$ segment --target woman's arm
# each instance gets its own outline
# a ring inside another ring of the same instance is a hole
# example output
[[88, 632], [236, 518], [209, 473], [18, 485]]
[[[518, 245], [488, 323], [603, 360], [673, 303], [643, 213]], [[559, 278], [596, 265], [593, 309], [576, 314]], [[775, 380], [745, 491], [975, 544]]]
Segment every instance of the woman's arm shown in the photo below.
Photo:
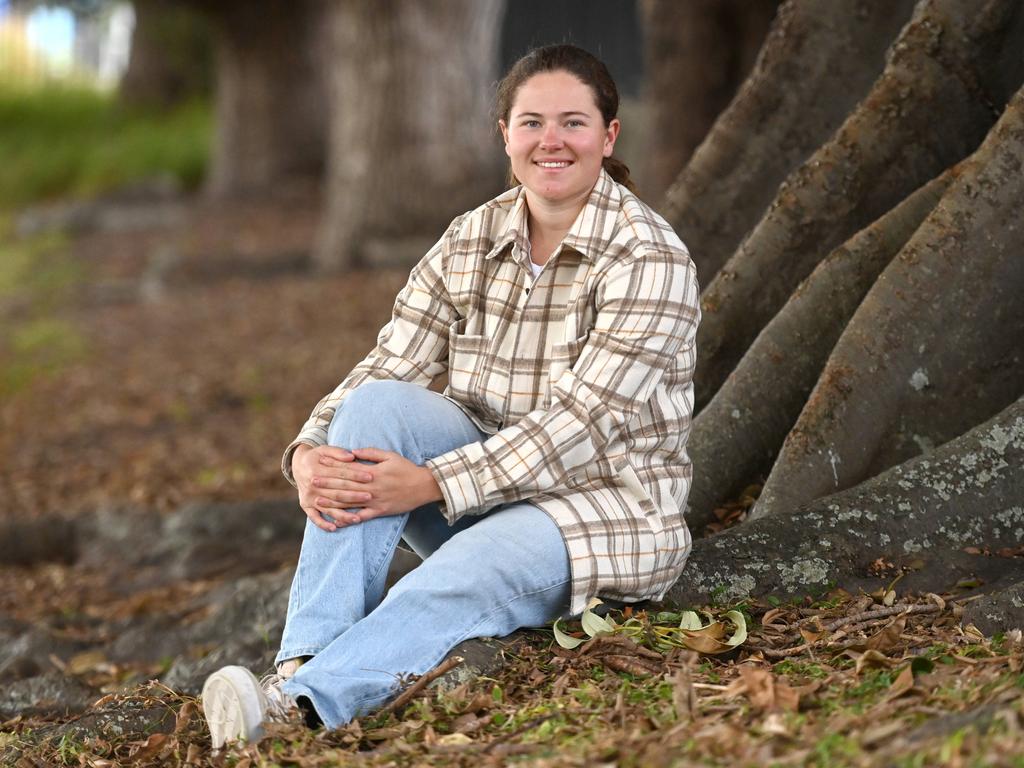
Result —
[[700, 315], [699, 296], [694, 266], [687, 256], [670, 252], [649, 252], [625, 258], [608, 272], [598, 298], [598, 310], [594, 326], [574, 367], [551, 384], [552, 400], [549, 409], [535, 411], [481, 443], [467, 445], [426, 462], [443, 492], [446, 516], [451, 524], [464, 514], [479, 514], [498, 504], [521, 499], [562, 486], [570, 476], [593, 462], [653, 395], [665, 371], [682, 355], [691, 371], [695, 360], [695, 334]]
[[350, 392], [367, 380], [397, 380], [411, 382], [426, 386], [447, 369], [449, 327], [457, 317], [444, 284], [442, 266], [449, 244], [457, 234], [462, 217], [457, 217], [439, 241], [412, 270], [408, 282], [396, 298], [391, 320], [380, 331], [375, 348], [351, 371], [337, 387], [317, 404], [295, 439], [287, 448], [282, 459], [282, 471], [290, 483], [297, 484], [292, 465], [294, 453], [300, 444], [315, 447], [326, 445], [328, 427], [336, 410]]

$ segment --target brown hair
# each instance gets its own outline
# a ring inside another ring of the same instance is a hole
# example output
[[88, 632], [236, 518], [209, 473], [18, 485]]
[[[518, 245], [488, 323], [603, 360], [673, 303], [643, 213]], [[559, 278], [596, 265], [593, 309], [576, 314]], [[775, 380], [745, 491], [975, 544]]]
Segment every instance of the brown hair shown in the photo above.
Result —
[[[590, 88], [606, 126], [618, 115], [619, 97], [615, 83], [603, 62], [582, 48], [567, 44], [542, 46], [529, 52], [515, 63], [498, 85], [496, 97], [496, 114], [498, 119], [508, 122], [512, 106], [518, 91], [524, 83], [536, 74], [549, 72], [564, 71], [574, 76]], [[603, 161], [603, 167], [613, 179], [635, 193], [636, 189], [627, 166], [615, 157], [605, 157]], [[519, 183], [509, 167], [509, 186]]]

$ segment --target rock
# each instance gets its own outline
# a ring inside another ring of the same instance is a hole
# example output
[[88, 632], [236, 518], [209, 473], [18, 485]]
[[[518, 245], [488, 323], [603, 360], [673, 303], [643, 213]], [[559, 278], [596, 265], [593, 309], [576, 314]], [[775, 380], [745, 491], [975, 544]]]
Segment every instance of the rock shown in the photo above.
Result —
[[0, 687], [0, 721], [20, 714], [24, 716], [43, 715], [64, 716], [84, 711], [99, 695], [74, 679], [55, 671], [16, 681]]
[[294, 498], [235, 503], [192, 502], [160, 520], [142, 510], [113, 507], [99, 510], [80, 537], [80, 563], [84, 566], [102, 567], [105, 563], [119, 562], [125, 570], [142, 572], [133, 576], [132, 587], [155, 586], [184, 579], [204, 579], [228, 573], [241, 575], [265, 572], [297, 560], [305, 519]]
[[161, 681], [174, 690], [191, 695], [198, 694], [206, 677], [221, 666], [235, 664], [247, 667], [258, 673], [271, 670], [283, 630], [293, 570], [289, 569], [272, 574], [245, 578], [217, 590], [208, 598], [212, 608], [209, 617], [189, 628], [184, 638], [190, 648], [198, 650], [210, 649], [197, 658], [184, 655], [177, 660]]
[[1024, 582], [1017, 582], [1002, 590], [984, 595], [966, 605], [962, 619], [964, 625], [973, 624], [986, 636], [1015, 629], [1024, 629]]
[[24, 625], [5, 618], [0, 624], [0, 684], [4, 684], [17, 680], [39, 676], [55, 668], [50, 657], [66, 660], [88, 647], [84, 644], [53, 636], [45, 627]]

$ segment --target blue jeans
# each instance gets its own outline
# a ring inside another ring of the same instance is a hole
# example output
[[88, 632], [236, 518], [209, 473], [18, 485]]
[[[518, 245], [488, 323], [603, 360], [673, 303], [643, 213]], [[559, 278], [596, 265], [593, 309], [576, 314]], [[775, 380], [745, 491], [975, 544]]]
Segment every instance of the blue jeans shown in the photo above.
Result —
[[[527, 502], [498, 506], [484, 515], [461, 518], [453, 527], [448, 525], [435, 504], [327, 532], [307, 521], [300, 557], [292, 588], [278, 662], [302, 656], [312, 656], [281, 689], [292, 697], [307, 697], [326, 726], [334, 729], [380, 706], [397, 693], [404, 675], [420, 675], [435, 667], [456, 644], [473, 637], [504, 636], [521, 627], [541, 625], [565, 613], [570, 602], [570, 565], [561, 532], [547, 514]], [[344, 448], [375, 447], [397, 452], [417, 464], [460, 446], [486, 438], [459, 408], [438, 394], [415, 385], [392, 381], [367, 382], [349, 394], [329, 426], [328, 443]], [[387, 569], [401, 537], [425, 560], [382, 597]]]

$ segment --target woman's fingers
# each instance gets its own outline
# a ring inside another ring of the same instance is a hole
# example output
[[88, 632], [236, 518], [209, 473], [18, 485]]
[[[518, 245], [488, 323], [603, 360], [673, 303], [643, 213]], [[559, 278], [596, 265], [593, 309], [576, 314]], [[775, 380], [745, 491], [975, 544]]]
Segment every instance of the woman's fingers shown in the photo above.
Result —
[[373, 478], [372, 474], [364, 471], [354, 470], [345, 470], [337, 473], [315, 475], [312, 479], [312, 485], [317, 488], [340, 489], [351, 488], [353, 484], [370, 482]]
[[319, 528], [327, 532], [332, 532], [336, 530], [337, 526], [322, 516], [321, 511], [314, 507], [309, 507], [303, 506], [302, 509], [310, 521]]
[[316, 496], [316, 505], [326, 507], [333, 509], [340, 508], [340, 509], [349, 508], [355, 506], [361, 506], [371, 500], [371, 495], [364, 492], [340, 491], [336, 491]]
[[382, 462], [400, 455], [394, 452], [370, 447], [372, 448], [366, 448], [354, 449], [352, 452], [356, 458], [365, 461]]
[[354, 461], [354, 455], [349, 451], [338, 447], [325, 445], [320, 448], [319, 455], [320, 460], [328, 459], [341, 462], [350, 462]]

